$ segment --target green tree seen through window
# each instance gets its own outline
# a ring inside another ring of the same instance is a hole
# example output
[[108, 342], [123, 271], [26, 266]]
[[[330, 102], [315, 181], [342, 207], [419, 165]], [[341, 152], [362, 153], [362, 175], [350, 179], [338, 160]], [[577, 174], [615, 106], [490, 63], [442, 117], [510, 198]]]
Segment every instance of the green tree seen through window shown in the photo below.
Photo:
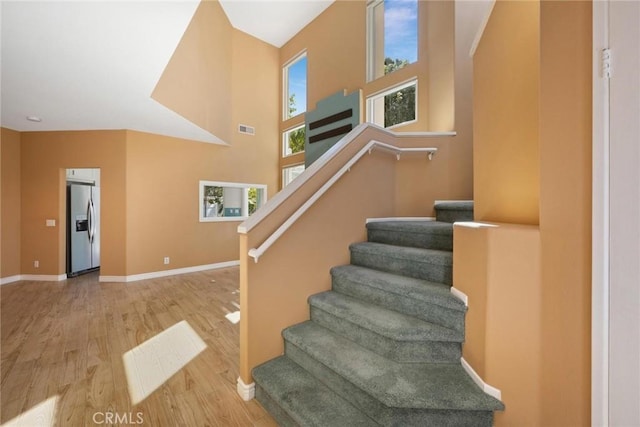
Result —
[[[415, 110], [415, 95], [416, 85], [405, 88], [385, 96], [385, 103], [384, 126], [389, 127], [401, 123], [416, 119]], [[385, 75], [408, 65], [408, 60], [404, 59], [397, 59], [385, 58]]]
[[[305, 127], [303, 127], [287, 133], [288, 139], [287, 143], [290, 154], [293, 154], [304, 151], [305, 135]], [[296, 110], [295, 94], [292, 94], [289, 98], [289, 114], [291, 118]]]

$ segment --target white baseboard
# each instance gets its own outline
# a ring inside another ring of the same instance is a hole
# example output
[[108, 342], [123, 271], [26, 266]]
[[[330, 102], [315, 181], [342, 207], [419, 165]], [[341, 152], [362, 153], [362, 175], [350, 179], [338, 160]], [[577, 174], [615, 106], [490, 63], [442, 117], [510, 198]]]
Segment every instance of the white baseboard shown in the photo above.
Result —
[[13, 275], [15, 276], [10, 276], [2, 278], [0, 278], [0, 285], [3, 285], [16, 282], [22, 280], [22, 276], [20, 275]]
[[252, 400], [255, 396], [255, 382], [249, 384], [245, 384], [239, 376], [237, 382], [237, 391], [240, 396], [244, 401], [248, 401]]
[[239, 260], [230, 261], [212, 264], [203, 265], [176, 269], [159, 271], [126, 276], [113, 276], [99, 275], [99, 282], [132, 282], [142, 280], [165, 277], [174, 275], [191, 273], [195, 272], [238, 266], [239, 264]]
[[450, 291], [453, 295], [459, 299], [468, 307], [468, 296], [458, 289], [453, 286], [450, 289]]
[[22, 275], [20, 276], [22, 281], [62, 281], [67, 279], [67, 275], [66, 274], [63, 274], [59, 275]]
[[436, 217], [388, 217], [384, 218], [367, 218], [366, 221], [367, 224], [373, 222], [397, 221], [434, 221]]
[[484, 382], [482, 379], [465, 359], [461, 356], [461, 363], [464, 369], [467, 373], [472, 379], [484, 392], [494, 397], [499, 400], [501, 400], [501, 391], [498, 389]]

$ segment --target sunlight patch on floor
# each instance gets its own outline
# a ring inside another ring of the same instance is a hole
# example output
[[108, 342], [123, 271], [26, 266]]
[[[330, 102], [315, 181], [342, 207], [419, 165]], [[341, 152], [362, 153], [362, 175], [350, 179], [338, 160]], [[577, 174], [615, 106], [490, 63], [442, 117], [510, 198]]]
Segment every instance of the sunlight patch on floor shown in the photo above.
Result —
[[55, 426], [56, 403], [57, 405], [58, 396], [56, 395], [42, 402], [23, 413], [3, 424], [1, 427], [51, 427]]
[[165, 382], [186, 365], [207, 347], [205, 343], [187, 322], [183, 320], [160, 333], [122, 355], [127, 379], [130, 398], [133, 405], [139, 403], [145, 399]]
[[240, 311], [234, 311], [236, 312], [229, 313], [225, 315], [225, 318], [231, 322], [231, 323], [236, 324], [240, 321]]

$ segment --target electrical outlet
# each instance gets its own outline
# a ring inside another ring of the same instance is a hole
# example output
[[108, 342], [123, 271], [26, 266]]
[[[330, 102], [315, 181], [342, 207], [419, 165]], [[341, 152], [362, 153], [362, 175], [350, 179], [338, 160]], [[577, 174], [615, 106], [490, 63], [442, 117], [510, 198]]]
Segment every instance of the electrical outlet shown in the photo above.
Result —
[[170, 257], [164, 257], [164, 264], [167, 265], [170, 263]]
[[37, 260], [35, 260], [33, 264], [34, 264], [34, 268], [39, 268], [39, 261]]

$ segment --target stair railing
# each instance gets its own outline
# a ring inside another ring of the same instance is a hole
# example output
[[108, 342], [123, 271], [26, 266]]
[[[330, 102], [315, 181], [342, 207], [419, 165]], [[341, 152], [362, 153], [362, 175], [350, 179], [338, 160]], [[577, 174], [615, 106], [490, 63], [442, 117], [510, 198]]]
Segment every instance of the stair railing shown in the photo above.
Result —
[[[371, 216], [409, 215], [414, 216], [428, 208], [436, 198], [450, 198], [449, 177], [451, 160], [450, 155], [456, 136], [456, 132], [432, 132], [396, 133], [372, 124], [360, 124], [311, 164], [306, 170], [238, 227], [240, 242], [240, 376], [238, 380], [238, 392], [247, 400], [253, 398], [252, 369], [265, 361], [275, 357], [283, 352], [282, 329], [308, 318], [307, 300], [310, 295], [328, 290], [329, 268], [347, 261], [349, 244], [363, 237], [365, 219]], [[387, 153], [397, 156], [424, 156], [424, 163], [415, 158], [400, 162], [388, 158]], [[344, 203], [358, 200], [343, 213]], [[437, 161], [428, 161], [437, 152]], [[421, 185], [412, 189], [411, 184]]]
[[[426, 132], [398, 134], [370, 123], [364, 123], [357, 127], [332, 147], [290, 184], [281, 191], [264, 206], [245, 222], [238, 226], [238, 233], [246, 234], [264, 219], [301, 187], [329, 162], [334, 158], [349, 144], [367, 129], [374, 129], [379, 132], [398, 137], [432, 137], [455, 136], [456, 132]], [[367, 143], [352, 157], [289, 217], [261, 244], [257, 248], [253, 248], [248, 251], [248, 255], [257, 263], [260, 257], [320, 198], [346, 173], [350, 171], [351, 167], [367, 154], [371, 154], [375, 148], [395, 155], [398, 161], [403, 154], [426, 154], [430, 161], [438, 149], [433, 147], [402, 147], [372, 139]]]

